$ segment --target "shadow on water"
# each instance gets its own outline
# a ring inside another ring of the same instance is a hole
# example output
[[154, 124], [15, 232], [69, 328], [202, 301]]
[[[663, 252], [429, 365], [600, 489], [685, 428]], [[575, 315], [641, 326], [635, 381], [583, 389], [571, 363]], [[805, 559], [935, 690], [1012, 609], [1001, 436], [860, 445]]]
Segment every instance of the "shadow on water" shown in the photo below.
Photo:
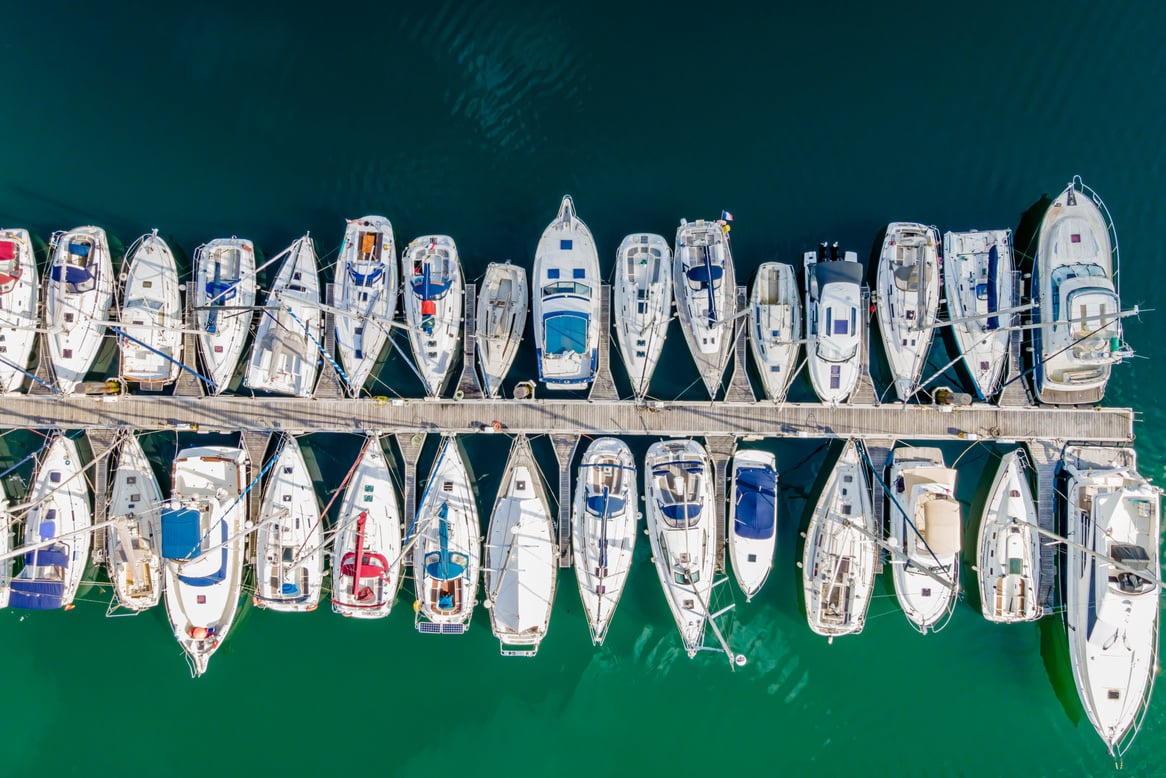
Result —
[[1067, 639], [1062, 620], [1057, 616], [1051, 616], [1039, 620], [1040, 638], [1040, 654], [1053, 691], [1070, 721], [1076, 726], [1086, 714], [1078, 696], [1071, 668]]

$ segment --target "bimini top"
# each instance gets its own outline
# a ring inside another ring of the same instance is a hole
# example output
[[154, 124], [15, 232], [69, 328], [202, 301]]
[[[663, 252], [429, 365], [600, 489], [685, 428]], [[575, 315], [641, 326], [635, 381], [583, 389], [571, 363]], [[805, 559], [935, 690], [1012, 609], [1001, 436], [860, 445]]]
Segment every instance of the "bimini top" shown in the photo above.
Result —
[[426, 555], [425, 562], [426, 574], [432, 578], [442, 581], [452, 580], [463, 575], [468, 564], [468, 557], [461, 552], [435, 551]]
[[749, 467], [738, 469], [736, 478], [737, 498], [734, 526], [737, 536], [749, 539], [767, 539], [773, 536], [776, 526], [776, 472], [768, 468]]
[[860, 285], [863, 277], [863, 268], [860, 263], [845, 261], [828, 261], [826, 262], [818, 262], [813, 265], [813, 271], [819, 286], [823, 287], [831, 283], [846, 283]]
[[716, 286], [723, 276], [724, 272], [724, 268], [718, 264], [712, 264], [710, 260], [706, 259], [704, 263], [691, 267], [686, 271], [686, 275], [689, 281], [697, 284], [704, 285]]
[[951, 555], [959, 552], [961, 547], [960, 538], [960, 519], [958, 503], [954, 499], [943, 497], [936, 497], [926, 502], [923, 508], [924, 526], [919, 528], [928, 546], [935, 555]]
[[31, 580], [17, 578], [10, 581], [10, 589], [9, 606], [16, 608], [28, 610], [50, 610], [62, 608], [65, 587], [63, 582], [37, 579]]
[[164, 509], [161, 516], [162, 528], [162, 554], [165, 559], [184, 560], [192, 558], [201, 553], [201, 528], [200, 524], [201, 514], [196, 508], [178, 508], [176, 509]]
[[594, 515], [605, 518], [621, 515], [625, 507], [625, 501], [622, 497], [612, 496], [606, 486], [602, 494], [593, 494], [586, 497], [586, 509]]
[[587, 329], [589, 321], [589, 315], [581, 313], [566, 311], [559, 311], [545, 316], [545, 350], [547, 354], [560, 354], [571, 353], [582, 354], [586, 348]]

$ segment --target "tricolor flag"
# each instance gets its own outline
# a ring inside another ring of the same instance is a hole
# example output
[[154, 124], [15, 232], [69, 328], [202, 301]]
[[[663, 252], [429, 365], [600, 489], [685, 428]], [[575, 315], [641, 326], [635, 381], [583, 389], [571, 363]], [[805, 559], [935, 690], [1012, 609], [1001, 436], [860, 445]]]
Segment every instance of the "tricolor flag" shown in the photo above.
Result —
[[722, 210], [721, 219], [728, 222], [731, 222], [735, 219], [732, 213], [726, 210]]
[[436, 239], [431, 239], [428, 249], [429, 251], [433, 251], [436, 249], [437, 243]]

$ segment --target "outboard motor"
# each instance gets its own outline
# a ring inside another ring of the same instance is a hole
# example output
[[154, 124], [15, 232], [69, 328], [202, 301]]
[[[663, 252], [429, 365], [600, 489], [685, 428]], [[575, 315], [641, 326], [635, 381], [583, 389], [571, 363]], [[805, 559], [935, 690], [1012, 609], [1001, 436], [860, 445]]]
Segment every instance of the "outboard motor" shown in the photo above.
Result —
[[836, 261], [840, 260], [839, 242], [835, 241], [830, 247], [831, 253], [831, 260]]
[[817, 252], [817, 261], [822, 262], [827, 261], [828, 257], [828, 244], [825, 242], [821, 242], [818, 247]]

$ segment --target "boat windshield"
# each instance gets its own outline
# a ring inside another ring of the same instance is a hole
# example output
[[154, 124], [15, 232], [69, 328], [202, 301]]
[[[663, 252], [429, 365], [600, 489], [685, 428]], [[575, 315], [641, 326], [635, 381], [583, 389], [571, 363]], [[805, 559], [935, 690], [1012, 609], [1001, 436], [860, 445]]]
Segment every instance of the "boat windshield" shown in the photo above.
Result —
[[668, 463], [657, 467], [652, 472], [658, 494], [658, 504], [665, 523], [672, 529], [688, 529], [697, 527], [701, 517], [703, 506], [700, 496], [702, 485], [703, 464], [697, 461], [680, 461]]
[[542, 296], [545, 297], [556, 295], [574, 295], [589, 298], [591, 297], [591, 287], [587, 284], [576, 281], [563, 280], [544, 285], [542, 288]]
[[1077, 264], [1055, 268], [1051, 274], [1052, 312], [1051, 322], [1061, 321], [1061, 287], [1065, 282], [1078, 278], [1094, 278], [1108, 279], [1108, 275], [1102, 267], [1094, 264]]
[[[1112, 569], [1108, 578], [1111, 588], [1125, 594], [1138, 594], [1150, 591], [1156, 586], [1150, 579], [1153, 575], [1149, 556], [1143, 547], [1132, 544], [1113, 544], [1110, 549], [1111, 558], [1134, 572]], [[1148, 577], [1142, 577], [1135, 573], [1144, 573]]]
[[544, 348], [546, 353], [552, 355], [559, 355], [571, 353], [578, 354], [584, 353], [586, 346], [589, 317], [585, 314], [573, 312], [563, 312], [547, 315], [544, 320], [545, 333]]

